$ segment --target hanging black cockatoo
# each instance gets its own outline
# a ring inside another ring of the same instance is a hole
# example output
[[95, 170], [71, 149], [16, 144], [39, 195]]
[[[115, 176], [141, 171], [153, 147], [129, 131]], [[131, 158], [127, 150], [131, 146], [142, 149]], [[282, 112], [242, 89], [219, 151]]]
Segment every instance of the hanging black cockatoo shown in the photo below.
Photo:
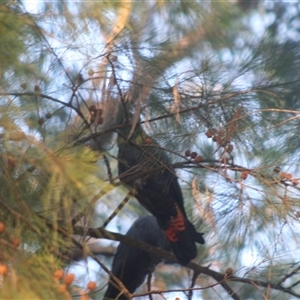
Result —
[[[161, 260], [153, 257], [148, 253], [138, 248], [130, 247], [120, 242], [113, 260], [112, 273], [123, 283], [130, 293], [134, 293], [137, 288], [143, 283], [147, 274], [153, 272], [154, 268]], [[170, 250], [170, 245], [163, 231], [158, 226], [156, 218], [152, 216], [144, 216], [135, 221], [132, 226], [126, 234], [126, 235], [143, 241], [154, 246], [159, 247], [165, 250]], [[104, 299], [116, 299], [120, 292], [112, 278], [110, 279], [107, 290], [104, 296]], [[127, 299], [123, 294], [117, 299]]]
[[192, 223], [188, 220], [184, 207], [184, 202], [182, 193], [174, 170], [171, 165], [167, 152], [164, 150], [148, 136], [139, 124], [135, 125], [135, 129], [132, 133], [131, 127], [124, 124], [124, 128], [118, 132], [118, 145], [119, 149], [118, 156], [118, 161], [119, 177], [121, 181], [132, 188], [138, 201], [150, 212], [155, 216], [161, 229], [165, 231], [174, 253], [179, 263], [185, 265], [195, 258], [197, 254], [196, 242], [204, 244], [203, 234], [196, 232], [195, 228]]

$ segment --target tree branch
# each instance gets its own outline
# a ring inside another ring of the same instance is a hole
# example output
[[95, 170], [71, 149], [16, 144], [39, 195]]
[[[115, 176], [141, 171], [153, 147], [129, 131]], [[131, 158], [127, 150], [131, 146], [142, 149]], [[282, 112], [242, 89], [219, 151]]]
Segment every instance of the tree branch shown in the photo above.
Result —
[[[204, 274], [211, 277], [219, 283], [228, 293], [233, 299], [238, 300], [239, 298], [237, 294], [232, 290], [228, 284], [229, 281], [244, 283], [251, 285], [261, 286], [261, 287], [274, 289], [294, 296], [300, 299], [300, 294], [296, 293], [289, 288], [285, 288], [280, 284], [271, 282], [233, 276], [226, 278], [226, 274], [221, 273], [213, 270], [208, 267], [204, 267], [192, 262], [191, 262], [186, 266], [189, 268], [200, 274]], [[131, 237], [105, 230], [104, 228], [90, 228], [86, 231], [84, 228], [76, 226], [73, 231], [77, 234], [83, 234], [85, 233], [90, 236], [96, 238], [103, 238], [112, 240], [119, 241], [127, 245], [132, 247], [136, 247], [154, 256], [165, 260], [172, 263], [177, 263], [175, 256], [171, 253], [159, 248], [150, 245], [144, 242]]]

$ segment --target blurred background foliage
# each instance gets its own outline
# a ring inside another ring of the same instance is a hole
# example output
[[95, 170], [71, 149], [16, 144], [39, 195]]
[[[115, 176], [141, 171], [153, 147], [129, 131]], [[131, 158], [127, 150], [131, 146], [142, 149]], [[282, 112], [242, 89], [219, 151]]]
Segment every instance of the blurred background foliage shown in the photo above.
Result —
[[[109, 182], [109, 173], [116, 177], [116, 149], [113, 130], [116, 125], [116, 109], [122, 96], [129, 100], [135, 118], [140, 115], [147, 132], [169, 152], [177, 168], [185, 198], [186, 209], [191, 219], [205, 234], [207, 244], [200, 249], [196, 262], [222, 273], [230, 266], [236, 276], [276, 283], [283, 281], [286, 288], [293, 286], [294, 294], [233, 281], [228, 283], [241, 299], [299, 299], [299, 216], [300, 83], [300, 6], [298, 2], [237, 1], [150, 1], [144, 2], [122, 1], [2, 1], [0, 5], [0, 166], [1, 173], [0, 247], [0, 299], [50, 299], [71, 298], [69, 291], [83, 295], [89, 280], [97, 281], [98, 288], [89, 297], [100, 299], [109, 276], [90, 258], [70, 265], [70, 250], [77, 246], [72, 234], [74, 223], [88, 227], [101, 226], [126, 195], [126, 190]], [[172, 265], [159, 266], [153, 281], [153, 289], [188, 288], [190, 275], [186, 269]], [[147, 212], [132, 198], [109, 226], [114, 231], [125, 233], [134, 219]], [[219, 286], [194, 293], [194, 299], [231, 299], [226, 290]], [[73, 288], [68, 290], [53, 274], [61, 268], [77, 274]], [[88, 108], [93, 104], [103, 109], [103, 124], [90, 124], [91, 113]], [[77, 142], [94, 132], [106, 132], [99, 137], [96, 149]], [[201, 164], [196, 165], [183, 156], [186, 149], [195, 151], [204, 158]], [[195, 286], [204, 287], [216, 281], [202, 273]], [[111, 256], [106, 253], [98, 257], [108, 267], [111, 262]], [[94, 241], [103, 251], [114, 242]], [[209, 137], [212, 129], [215, 142]]]

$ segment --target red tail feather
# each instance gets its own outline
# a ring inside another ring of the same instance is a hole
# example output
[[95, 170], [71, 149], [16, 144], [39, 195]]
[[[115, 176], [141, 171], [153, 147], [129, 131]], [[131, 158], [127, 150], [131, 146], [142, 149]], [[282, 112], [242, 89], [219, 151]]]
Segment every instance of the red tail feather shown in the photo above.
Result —
[[176, 204], [177, 216], [175, 217], [171, 217], [168, 229], [165, 231], [168, 238], [171, 242], [175, 242], [179, 241], [177, 234], [177, 232], [181, 232], [185, 230], [186, 230], [186, 220], [183, 214]]
[[170, 240], [172, 242], [177, 242], [178, 240], [178, 239], [177, 235], [176, 230], [171, 223], [167, 230], [165, 230], [165, 232], [167, 236], [168, 240]]
[[177, 215], [174, 219], [174, 217], [171, 217], [171, 222], [173, 226], [176, 231], [184, 231], [186, 228], [186, 221], [185, 217], [181, 211], [176, 204]]

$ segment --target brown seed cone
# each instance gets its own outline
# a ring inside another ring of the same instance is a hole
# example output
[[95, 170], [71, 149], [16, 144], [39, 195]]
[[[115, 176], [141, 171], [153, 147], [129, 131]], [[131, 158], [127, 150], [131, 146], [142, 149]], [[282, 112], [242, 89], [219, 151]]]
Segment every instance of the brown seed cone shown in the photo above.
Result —
[[248, 172], [247, 171], [243, 171], [241, 174], [241, 179], [244, 180], [248, 177]]
[[192, 152], [190, 155], [192, 159], [195, 159], [197, 156], [198, 155], [197, 152]]
[[203, 157], [199, 155], [194, 159], [195, 164], [196, 163], [200, 163], [203, 159]]
[[226, 269], [225, 273], [225, 277], [227, 278], [231, 277], [233, 273], [233, 269], [230, 267]]
[[190, 150], [186, 150], [185, 152], [185, 156], [188, 157], [192, 156], [191, 155], [191, 151]]

